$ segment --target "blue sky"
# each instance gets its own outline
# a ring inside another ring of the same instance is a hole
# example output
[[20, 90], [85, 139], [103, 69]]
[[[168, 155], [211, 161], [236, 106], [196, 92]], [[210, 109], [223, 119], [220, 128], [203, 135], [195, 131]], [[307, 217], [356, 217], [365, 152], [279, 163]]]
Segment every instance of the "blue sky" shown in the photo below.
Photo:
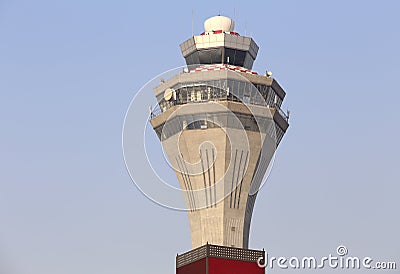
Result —
[[[9, 274], [174, 273], [175, 254], [190, 250], [189, 226], [186, 214], [157, 206], [142, 195], [131, 181], [125, 169], [121, 146], [122, 123], [131, 99], [142, 86], [156, 75], [184, 64], [178, 45], [192, 35], [192, 10], [194, 10], [194, 34], [202, 33], [204, 19], [219, 14], [233, 17], [236, 9], [236, 30], [241, 34], [251, 35], [261, 48], [253, 69], [261, 73], [269, 69], [288, 93], [283, 107], [291, 110], [290, 128], [279, 148], [276, 161], [268, 182], [259, 195], [254, 212], [250, 242], [251, 248], [264, 248], [275, 256], [324, 256], [334, 252], [338, 245], [345, 244], [352, 255], [369, 256], [380, 260], [397, 261], [399, 266], [400, 224], [398, 216], [400, 187], [398, 169], [400, 146], [399, 114], [400, 36], [399, 2], [394, 0], [376, 1], [311, 1], [198, 1], [145, 1], [138, 4], [133, 1], [0, 1], [0, 111], [1, 123], [0, 146], [0, 272]], [[322, 270], [329, 274], [335, 270]]]

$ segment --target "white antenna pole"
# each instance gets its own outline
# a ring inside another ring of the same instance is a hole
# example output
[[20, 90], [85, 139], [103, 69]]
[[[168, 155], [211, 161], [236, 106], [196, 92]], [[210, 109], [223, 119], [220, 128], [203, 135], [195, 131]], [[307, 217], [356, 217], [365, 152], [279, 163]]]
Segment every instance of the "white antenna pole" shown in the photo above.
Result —
[[235, 0], [234, 5], [234, 18], [235, 24], [237, 20], [236, 15], [236, 0]]
[[194, 36], [194, 11], [192, 8], [192, 36]]

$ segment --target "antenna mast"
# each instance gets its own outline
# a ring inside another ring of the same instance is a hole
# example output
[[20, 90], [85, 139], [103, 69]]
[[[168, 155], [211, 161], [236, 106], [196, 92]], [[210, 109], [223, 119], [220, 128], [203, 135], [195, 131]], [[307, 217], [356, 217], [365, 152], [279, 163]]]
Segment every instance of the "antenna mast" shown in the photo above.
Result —
[[194, 9], [192, 9], [192, 36], [194, 36]]

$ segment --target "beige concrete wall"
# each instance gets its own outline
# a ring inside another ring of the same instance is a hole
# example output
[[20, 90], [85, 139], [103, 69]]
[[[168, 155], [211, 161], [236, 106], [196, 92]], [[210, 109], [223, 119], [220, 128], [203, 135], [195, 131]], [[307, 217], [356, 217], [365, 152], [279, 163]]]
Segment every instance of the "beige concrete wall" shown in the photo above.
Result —
[[[254, 203], [248, 204], [248, 195], [252, 184], [259, 184], [264, 176], [255, 176], [255, 172], [260, 165], [259, 173], [263, 174], [275, 150], [275, 145], [271, 138], [267, 138], [256, 131], [245, 131], [240, 129], [218, 128], [212, 128], [185, 130], [173, 137], [162, 141], [171, 163], [175, 162], [179, 163], [175, 172], [180, 184], [181, 188], [188, 191], [185, 195], [185, 199], [188, 209], [193, 249], [207, 243], [219, 245], [247, 248], [248, 242], [250, 221]], [[245, 113], [239, 106], [228, 103], [228, 108]], [[260, 153], [263, 140], [265, 145], [264, 154], [260, 161]], [[267, 111], [263, 115], [270, 115]]]

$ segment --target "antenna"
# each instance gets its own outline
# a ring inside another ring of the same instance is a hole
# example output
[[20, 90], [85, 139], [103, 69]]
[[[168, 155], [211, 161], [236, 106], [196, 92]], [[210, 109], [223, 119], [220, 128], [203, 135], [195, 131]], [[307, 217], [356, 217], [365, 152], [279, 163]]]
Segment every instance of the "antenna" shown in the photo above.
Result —
[[236, 13], [236, 2], [238, 1], [235, 0], [234, 5], [234, 18], [235, 24], [237, 20], [235, 19], [237, 19], [236, 16], [237, 18]]
[[192, 36], [194, 36], [194, 9], [192, 9]]

